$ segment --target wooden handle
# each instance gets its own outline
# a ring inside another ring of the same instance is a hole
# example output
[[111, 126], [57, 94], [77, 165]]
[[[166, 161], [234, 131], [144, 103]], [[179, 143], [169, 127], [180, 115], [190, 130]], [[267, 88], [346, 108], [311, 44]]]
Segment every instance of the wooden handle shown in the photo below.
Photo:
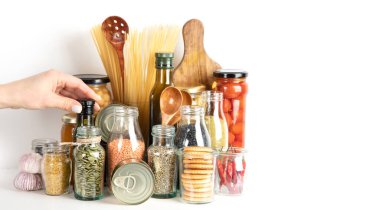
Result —
[[185, 23], [183, 27], [183, 31], [184, 49], [184, 54], [187, 54], [191, 52], [193, 53], [203, 51], [201, 52], [205, 51], [203, 42], [204, 38], [204, 29], [203, 25], [201, 21], [196, 19], [192, 19]]

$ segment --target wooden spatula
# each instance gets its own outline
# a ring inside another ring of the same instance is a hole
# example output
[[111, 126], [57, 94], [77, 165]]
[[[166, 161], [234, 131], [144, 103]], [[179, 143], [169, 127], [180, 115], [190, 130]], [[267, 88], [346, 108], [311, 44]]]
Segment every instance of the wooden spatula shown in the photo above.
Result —
[[221, 69], [221, 66], [210, 58], [205, 51], [203, 42], [204, 36], [204, 30], [203, 25], [201, 21], [196, 19], [192, 19], [185, 23], [183, 27], [184, 55], [182, 61], [174, 71], [173, 79], [175, 86], [195, 86], [201, 84], [206, 85], [207, 89], [210, 89], [213, 81], [213, 72], [218, 69]]

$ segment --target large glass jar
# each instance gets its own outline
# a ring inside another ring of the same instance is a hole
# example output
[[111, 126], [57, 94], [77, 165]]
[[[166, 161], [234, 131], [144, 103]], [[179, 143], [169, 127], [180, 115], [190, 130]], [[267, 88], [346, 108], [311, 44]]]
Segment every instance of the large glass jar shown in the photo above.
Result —
[[205, 124], [204, 115], [204, 108], [200, 106], [182, 106], [180, 109], [181, 119], [178, 125], [175, 140], [175, 144], [178, 149], [189, 146], [194, 146], [209, 147], [211, 146], [210, 137]]
[[[138, 121], [138, 109], [135, 107], [129, 107], [126, 109], [115, 109], [114, 122], [110, 134], [110, 138], [107, 145], [108, 163], [108, 180], [110, 181], [114, 169], [118, 163], [129, 158], [143, 159], [145, 150], [144, 140], [141, 133], [140, 128]], [[110, 188], [112, 192], [111, 185], [108, 185]]]
[[110, 81], [108, 76], [104, 75], [96, 74], [80, 74], [76, 75], [73, 75], [79, 78], [91, 88], [97, 94], [101, 97], [101, 100], [97, 101], [101, 109], [105, 107], [111, 103], [112, 101], [111, 93], [108, 88], [107, 85]]
[[210, 135], [211, 141], [211, 147], [218, 151], [226, 151], [228, 147], [228, 129], [225, 117], [223, 111], [223, 93], [216, 91], [203, 91], [202, 94], [202, 103], [205, 109], [205, 118], [206, 126]]
[[104, 175], [105, 153], [104, 148], [100, 145], [101, 137], [101, 133], [99, 128], [94, 126], [83, 126], [78, 128], [77, 127], [77, 132], [76, 137], [78, 145], [74, 150], [73, 154], [74, 158], [74, 173], [75, 181], [74, 186], [75, 198], [82, 200], [98, 200], [103, 197]]
[[245, 108], [247, 91], [248, 87], [247, 88], [246, 78], [248, 74], [246, 71], [234, 70], [218, 70], [214, 72], [214, 76], [216, 80], [214, 86], [217, 90], [222, 92], [224, 97], [223, 106], [223, 111], [226, 118], [227, 123], [229, 130], [228, 138], [229, 142], [229, 146], [238, 147], [244, 148], [245, 144]]
[[76, 114], [72, 113], [68, 113], [62, 116], [62, 121], [63, 123], [61, 129], [61, 142], [73, 142], [73, 134], [76, 126], [77, 118]]
[[70, 181], [71, 175], [71, 160], [69, 155], [70, 151], [70, 147], [67, 145], [55, 145], [57, 146], [45, 147], [43, 149], [43, 157], [41, 167], [42, 175], [45, 187], [45, 193], [49, 195], [61, 195], [69, 192]]
[[174, 126], [160, 125], [155, 125], [152, 129], [153, 143], [148, 149], [148, 163], [154, 174], [154, 193], [152, 197], [157, 198], [171, 198], [176, 197], [177, 175], [177, 161], [176, 148], [174, 145], [174, 140], [175, 130]]

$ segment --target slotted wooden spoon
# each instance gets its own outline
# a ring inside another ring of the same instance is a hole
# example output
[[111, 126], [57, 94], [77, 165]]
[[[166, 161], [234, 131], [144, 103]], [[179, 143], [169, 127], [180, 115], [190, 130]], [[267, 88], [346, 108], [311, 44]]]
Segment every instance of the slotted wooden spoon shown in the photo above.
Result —
[[203, 41], [204, 37], [204, 29], [203, 25], [201, 21], [196, 19], [192, 19], [185, 23], [182, 30], [184, 43], [184, 55], [182, 61], [174, 71], [173, 78], [175, 86], [196, 86], [200, 84], [204, 84], [208, 90], [211, 88], [213, 80], [213, 72], [218, 69], [221, 69], [221, 66], [210, 58], [207, 54], [205, 50]]

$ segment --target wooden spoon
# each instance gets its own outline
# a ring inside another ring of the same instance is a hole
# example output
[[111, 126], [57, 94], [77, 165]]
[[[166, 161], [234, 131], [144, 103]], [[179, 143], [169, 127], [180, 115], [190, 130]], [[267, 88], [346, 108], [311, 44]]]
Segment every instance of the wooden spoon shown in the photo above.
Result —
[[162, 123], [163, 125], [167, 125], [170, 120], [179, 110], [182, 103], [183, 98], [182, 94], [180, 90], [174, 87], [166, 87], [162, 92], [160, 96], [160, 107], [162, 115]]
[[[191, 95], [186, 91], [182, 91], [181, 89], [181, 93], [183, 98], [181, 106], [188, 105], [192, 105], [192, 100]], [[179, 121], [181, 117], [180, 115], [180, 111], [177, 111], [175, 115], [172, 117], [168, 123], [168, 125], [174, 125]]]
[[173, 76], [174, 84], [177, 86], [195, 86], [201, 84], [205, 84], [207, 89], [211, 88], [213, 81], [213, 72], [218, 69], [221, 69], [221, 66], [210, 58], [207, 54], [205, 50], [203, 41], [204, 37], [204, 29], [203, 25], [201, 21], [196, 19], [192, 19], [185, 23], [182, 30], [184, 43], [184, 53], [182, 61], [174, 71]]

